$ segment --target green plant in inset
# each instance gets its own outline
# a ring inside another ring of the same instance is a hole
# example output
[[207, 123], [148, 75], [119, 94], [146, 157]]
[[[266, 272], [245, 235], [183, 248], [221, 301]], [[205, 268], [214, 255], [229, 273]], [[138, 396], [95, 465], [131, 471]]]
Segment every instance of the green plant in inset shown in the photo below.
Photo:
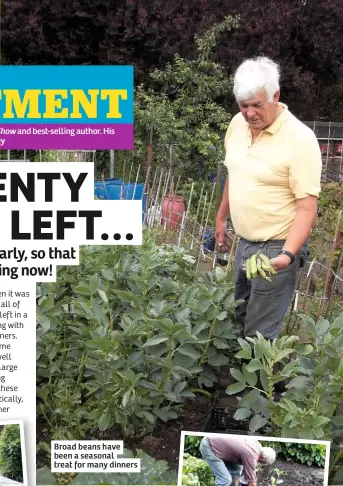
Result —
[[203, 437], [201, 436], [193, 436], [187, 435], [186, 437], [185, 435], [184, 447], [184, 451], [192, 456], [199, 458], [203, 458], [202, 457], [200, 450], [200, 443]]
[[283, 482], [283, 480], [279, 478], [288, 474], [286, 472], [281, 470], [278, 468], [274, 468], [272, 472], [272, 475], [270, 481], [270, 485], [268, 486], [275, 486], [278, 484], [284, 483]]
[[8, 478], [19, 482], [23, 482], [22, 454], [21, 441], [20, 426], [15, 424], [11, 424], [5, 426], [0, 435], [0, 468], [1, 474]]
[[212, 470], [207, 462], [203, 459], [199, 459], [188, 454], [184, 454], [182, 472], [182, 486], [215, 486], [215, 478], [213, 474]]
[[294, 461], [311, 466], [314, 464], [319, 467], [325, 467], [326, 450], [326, 446], [321, 444], [302, 443], [292, 442], [282, 442], [264, 441], [260, 441], [264, 447], [273, 447], [276, 452], [278, 457], [282, 457], [289, 461]]

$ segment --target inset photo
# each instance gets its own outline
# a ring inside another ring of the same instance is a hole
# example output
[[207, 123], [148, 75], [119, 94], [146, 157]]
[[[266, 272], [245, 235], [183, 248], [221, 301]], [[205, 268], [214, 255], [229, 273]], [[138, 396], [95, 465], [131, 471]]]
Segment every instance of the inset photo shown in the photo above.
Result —
[[319, 441], [226, 434], [207, 434], [192, 432], [181, 432], [181, 439], [178, 482], [178, 486], [274, 486], [278, 485], [291, 486], [328, 486], [330, 447], [330, 441]]
[[0, 486], [8, 486], [23, 485], [27, 486], [27, 478], [25, 454], [24, 435], [24, 427], [22, 421], [11, 422], [5, 421], [0, 421]]

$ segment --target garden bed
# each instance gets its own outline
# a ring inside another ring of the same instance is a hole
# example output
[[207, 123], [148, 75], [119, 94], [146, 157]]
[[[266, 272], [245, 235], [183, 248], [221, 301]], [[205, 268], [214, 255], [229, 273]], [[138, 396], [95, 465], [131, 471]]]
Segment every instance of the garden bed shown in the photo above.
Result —
[[271, 477], [276, 467], [288, 474], [279, 477], [283, 480], [282, 486], [300, 486], [304, 485], [319, 486], [324, 486], [324, 469], [313, 466], [308, 466], [280, 459], [277, 459], [271, 467], [262, 467], [257, 476], [257, 482], [258, 486], [270, 486], [271, 482]]
[[[210, 413], [211, 413], [213, 406], [209, 400], [203, 397], [199, 397], [192, 401], [190, 399], [184, 406], [178, 419], [167, 422], [169, 423], [158, 422], [152, 435], [147, 435], [142, 438], [130, 438], [124, 439], [124, 447], [134, 452], [139, 448], [151, 456], [156, 460], [166, 460], [170, 468], [176, 471], [178, 469], [180, 446], [180, 434], [181, 430], [188, 431], [203, 432]], [[120, 428], [116, 427], [102, 432], [98, 431], [84, 438], [87, 440], [123, 440], [123, 436]], [[50, 440], [44, 432], [44, 423], [41, 421], [37, 421], [37, 442]], [[40, 452], [37, 456], [37, 461], [41, 467], [47, 462], [44, 458], [44, 453]]]

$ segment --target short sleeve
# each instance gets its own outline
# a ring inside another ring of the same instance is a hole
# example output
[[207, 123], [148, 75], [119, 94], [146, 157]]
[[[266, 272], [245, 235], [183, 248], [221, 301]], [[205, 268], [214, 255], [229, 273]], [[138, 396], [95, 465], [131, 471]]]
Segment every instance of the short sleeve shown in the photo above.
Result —
[[293, 160], [291, 161], [289, 175], [289, 183], [293, 194], [295, 195], [296, 199], [302, 199], [309, 196], [319, 196], [321, 189], [322, 158], [318, 142], [314, 133], [312, 132], [307, 132], [305, 136], [301, 137], [294, 146]]
[[226, 132], [226, 134], [224, 140], [224, 145], [225, 151], [227, 148], [227, 143], [232, 134], [233, 128], [233, 120], [231, 120], [231, 121]]

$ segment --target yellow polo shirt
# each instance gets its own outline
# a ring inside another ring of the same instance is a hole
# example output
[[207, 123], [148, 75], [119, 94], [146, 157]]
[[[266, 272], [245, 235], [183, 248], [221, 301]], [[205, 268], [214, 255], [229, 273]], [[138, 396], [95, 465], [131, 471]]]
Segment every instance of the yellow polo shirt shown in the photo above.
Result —
[[284, 109], [272, 125], [261, 132], [252, 145], [251, 138], [251, 132], [247, 123], [241, 113], [234, 116], [228, 128], [225, 138], [226, 157], [224, 162], [228, 170], [229, 184], [229, 202], [231, 219], [236, 232], [240, 236], [251, 241], [262, 241], [286, 239], [291, 226], [296, 214], [297, 199], [301, 199], [310, 195], [318, 196], [321, 189], [321, 178], [322, 162], [319, 144], [313, 131], [290, 113], [286, 105], [282, 104]]

